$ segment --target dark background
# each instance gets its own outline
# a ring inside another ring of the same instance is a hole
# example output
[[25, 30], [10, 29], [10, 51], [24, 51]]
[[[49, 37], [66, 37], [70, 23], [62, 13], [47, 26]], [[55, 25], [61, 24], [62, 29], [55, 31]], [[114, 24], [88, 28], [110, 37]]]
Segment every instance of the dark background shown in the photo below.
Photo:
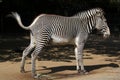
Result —
[[42, 13], [52, 14], [56, 14], [64, 16], [71, 16], [77, 13], [77, 12], [93, 8], [98, 7], [102, 8], [105, 12], [105, 16], [107, 19], [108, 24], [113, 35], [114, 34], [120, 34], [120, 0], [0, 0], [0, 32], [1, 36], [3, 34], [17, 33], [24, 34], [26, 33], [26, 31], [20, 28], [15, 20], [9, 17], [7, 17], [7, 15], [14, 11], [19, 13], [22, 19], [23, 24], [26, 25], [26, 26], [31, 24], [34, 18], [38, 15]]

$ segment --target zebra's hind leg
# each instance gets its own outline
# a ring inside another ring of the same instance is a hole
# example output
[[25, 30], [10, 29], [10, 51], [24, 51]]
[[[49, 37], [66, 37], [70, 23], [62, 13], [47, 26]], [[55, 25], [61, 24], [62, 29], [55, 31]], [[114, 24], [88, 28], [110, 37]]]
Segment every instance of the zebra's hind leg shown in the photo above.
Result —
[[35, 78], [39, 78], [39, 74], [36, 74], [36, 70], [34, 69], [36, 69], [36, 65], [35, 61], [39, 53], [41, 53], [41, 49], [42, 50], [45, 45], [46, 47], [47, 42], [49, 42], [49, 37], [48, 39], [47, 35], [43, 35], [45, 36], [42, 36], [42, 40], [40, 36], [37, 36], [39, 37], [35, 40], [37, 41], [36, 44], [35, 48], [31, 55], [31, 59], [32, 67], [31, 65], [32, 69], [32, 77]]
[[25, 60], [27, 55], [32, 52], [36, 45], [35, 42], [34, 35], [33, 37], [32, 33], [30, 33], [30, 44], [23, 52], [21, 63], [21, 68], [20, 72], [24, 73], [25, 71], [24, 67], [25, 65]]
[[31, 65], [32, 69], [32, 77], [34, 78], [38, 78], [39, 77], [36, 73], [36, 69], [35, 71], [36, 67], [36, 65], [35, 61], [39, 53], [41, 53], [41, 51], [44, 46], [41, 44], [37, 44], [35, 48], [35, 49], [31, 55], [31, 59], [32, 67]]
[[25, 65], [25, 60], [27, 55], [34, 49], [35, 45], [34, 44], [30, 44], [23, 52], [21, 63], [21, 68], [20, 72], [24, 73], [25, 71], [24, 67]]

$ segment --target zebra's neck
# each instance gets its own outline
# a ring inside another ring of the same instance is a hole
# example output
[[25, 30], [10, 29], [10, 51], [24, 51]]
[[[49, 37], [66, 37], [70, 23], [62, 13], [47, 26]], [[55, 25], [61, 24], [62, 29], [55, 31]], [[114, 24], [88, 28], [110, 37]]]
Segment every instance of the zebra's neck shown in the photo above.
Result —
[[94, 16], [92, 18], [91, 16], [88, 20], [87, 18], [88, 23], [87, 21], [87, 27], [86, 25], [87, 28], [87, 32], [90, 33], [95, 29], [95, 26], [96, 20]]
[[95, 20], [96, 16], [95, 18], [98, 8], [89, 10], [81, 12], [80, 12], [72, 17], [78, 18], [86, 22], [82, 22], [86, 24], [86, 27], [85, 25], [86, 29], [85, 32], [90, 33], [94, 30], [92, 29], [95, 29], [96, 18]]

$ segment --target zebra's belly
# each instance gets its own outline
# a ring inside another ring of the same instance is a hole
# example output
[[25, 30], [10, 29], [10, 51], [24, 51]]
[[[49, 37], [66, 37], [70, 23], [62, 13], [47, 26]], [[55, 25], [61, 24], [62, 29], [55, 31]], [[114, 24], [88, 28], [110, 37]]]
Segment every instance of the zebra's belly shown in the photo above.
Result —
[[53, 35], [52, 37], [52, 41], [51, 44], [55, 45], [59, 44], [57, 45], [60, 45], [73, 44], [74, 44], [74, 39], [67, 38], [58, 36]]

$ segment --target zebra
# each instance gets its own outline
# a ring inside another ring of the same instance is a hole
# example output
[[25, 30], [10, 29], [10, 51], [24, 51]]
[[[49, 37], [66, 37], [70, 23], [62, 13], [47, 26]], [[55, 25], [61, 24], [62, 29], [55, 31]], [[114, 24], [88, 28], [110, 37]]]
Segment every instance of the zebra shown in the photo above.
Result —
[[73, 16], [69, 17], [62, 16], [49, 14], [42, 14], [36, 17], [30, 26], [25, 26], [22, 24], [20, 15], [16, 12], [12, 12], [12, 15], [16, 20], [20, 26], [21, 27], [26, 30], [29, 30], [30, 32], [30, 43], [29, 45], [23, 52], [21, 63], [21, 72], [25, 72], [24, 65], [25, 67], [25, 60], [26, 56], [30, 53], [32, 53], [31, 55], [32, 75], [34, 78], [38, 77], [35, 70], [35, 61], [37, 56], [41, 51], [47, 44], [54, 43], [58, 45], [63, 44], [68, 44], [70, 43], [76, 46], [75, 49], [76, 67], [76, 68], [79, 73], [83, 73], [86, 74], [87, 72], [84, 67], [83, 62], [83, 52], [84, 44], [85, 44], [89, 34], [93, 31], [92, 30], [96, 29], [103, 34], [103, 37], [106, 38], [110, 36], [110, 30], [107, 23], [106, 19], [104, 16], [104, 11], [100, 8], [95, 8], [91, 9], [80, 12], [77, 14]]

